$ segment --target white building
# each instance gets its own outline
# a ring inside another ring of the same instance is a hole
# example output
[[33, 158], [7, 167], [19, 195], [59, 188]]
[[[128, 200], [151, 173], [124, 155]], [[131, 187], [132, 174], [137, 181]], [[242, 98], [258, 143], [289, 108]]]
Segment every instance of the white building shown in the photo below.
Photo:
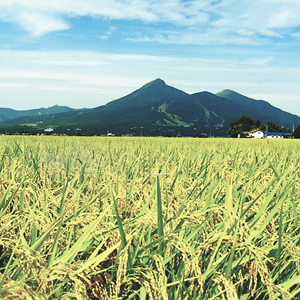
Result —
[[260, 138], [260, 139], [265, 137], [265, 136], [264, 132], [259, 130], [260, 129], [255, 129], [255, 130], [244, 132], [243, 133], [249, 138]]
[[256, 132], [251, 133], [249, 137], [252, 138], [261, 138], [259, 139], [264, 138], [264, 132], [260, 131], [256, 131]]

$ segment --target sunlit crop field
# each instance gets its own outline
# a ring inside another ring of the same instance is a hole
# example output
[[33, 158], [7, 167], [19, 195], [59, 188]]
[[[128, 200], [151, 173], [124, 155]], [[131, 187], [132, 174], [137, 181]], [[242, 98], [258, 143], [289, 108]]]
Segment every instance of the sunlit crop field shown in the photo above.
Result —
[[300, 162], [300, 141], [294, 140], [197, 139], [185, 138], [65, 137], [45, 137], [0, 136], [0, 298], [7, 299], [228, 299], [300, 299], [300, 293]]

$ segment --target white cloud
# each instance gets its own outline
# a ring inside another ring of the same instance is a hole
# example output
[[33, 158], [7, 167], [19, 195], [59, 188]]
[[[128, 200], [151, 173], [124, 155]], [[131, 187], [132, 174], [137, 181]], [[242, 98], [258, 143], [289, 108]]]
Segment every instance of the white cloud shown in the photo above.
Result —
[[0, 88], [30, 88], [30, 86], [26, 84], [18, 83], [0, 83]]
[[162, 34], [156, 34], [152, 36], [142, 36], [127, 38], [128, 41], [139, 42], [158, 42], [164, 44], [169, 44], [192, 45], [256, 45], [257, 41], [248, 36], [239, 36], [231, 34], [224, 33], [222, 29], [221, 31], [216, 31], [212, 34], [210, 31], [206, 32], [196, 33], [183, 31], [181, 32], [162, 32]]
[[105, 33], [100, 36], [100, 39], [108, 39], [113, 33], [113, 32], [117, 30], [117, 27], [113, 26], [111, 26]]
[[[300, 2], [295, 0], [255, 0], [225, 0], [221, 1], [209, 0], [200, 1], [196, 0], [185, 1], [181, 0], [132, 0], [51, 0], [12, 0], [8, 1], [0, 0], [0, 19], [17, 23], [33, 35], [41, 35], [53, 31], [68, 29], [71, 25], [72, 17], [81, 16], [91, 16], [101, 18], [108, 18], [112, 20], [139, 20], [145, 22], [162, 23], [185, 27], [193, 34], [210, 35], [211, 39], [205, 38], [208, 44], [214, 38], [215, 44], [219, 36], [219, 30], [222, 29], [223, 36], [229, 38], [233, 35], [238, 35], [235, 41], [239, 44], [248, 40], [243, 40], [244, 36], [265, 35], [271, 37], [281, 37], [283, 29], [295, 28], [300, 25]], [[149, 36], [143, 40], [168, 41], [172, 42], [172, 38], [164, 39]], [[110, 37], [111, 31], [107, 34], [103, 34], [102, 38]], [[173, 40], [177, 39], [175, 34]]]
[[267, 19], [267, 26], [270, 28], [285, 28], [298, 26], [300, 24], [299, 17], [299, 5], [297, 10], [296, 11], [294, 7], [286, 8], [284, 6], [273, 12]]
[[268, 29], [262, 29], [258, 31], [258, 33], [265, 36], [272, 37], [283, 38], [283, 35], [276, 32], [276, 31]]
[[300, 32], [295, 32], [290, 35], [295, 38], [300, 39]]
[[43, 14], [39, 13], [26, 12], [22, 13], [21, 13], [20, 17], [19, 22], [23, 27], [26, 30], [30, 32], [34, 36], [40, 36], [52, 31], [57, 31], [69, 29], [70, 27], [67, 23], [59, 19], [52, 16], [47, 16]]
[[259, 66], [264, 65], [273, 60], [273, 57], [258, 57], [256, 58], [247, 60], [245, 63], [250, 65]]

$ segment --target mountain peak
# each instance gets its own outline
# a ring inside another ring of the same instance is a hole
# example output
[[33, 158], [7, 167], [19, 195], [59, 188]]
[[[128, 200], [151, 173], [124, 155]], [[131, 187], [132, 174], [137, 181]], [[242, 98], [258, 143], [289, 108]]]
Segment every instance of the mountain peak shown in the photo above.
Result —
[[158, 78], [149, 82], [140, 88], [126, 96], [113, 101], [107, 103], [107, 106], [112, 106], [117, 107], [121, 106], [127, 109], [131, 108], [130, 109], [143, 106], [150, 107], [166, 101], [172, 99], [172, 100], [184, 97], [188, 95], [184, 92], [168, 85], [167, 85], [162, 79]]
[[234, 91], [229, 89], [225, 89], [220, 92], [215, 94], [220, 97], [226, 98], [237, 103], [244, 104], [248, 104], [246, 105], [253, 103], [253, 101], [257, 101], [257, 100], [250, 98]]
[[164, 82], [162, 79], [158, 78], [154, 80], [149, 82], [150, 83], [145, 84], [142, 88], [146, 88], [152, 86], [150, 87], [157, 86], [166, 86], [165, 80]]
[[228, 89], [225, 89], [215, 94], [218, 96], [227, 98], [229, 94], [230, 95], [234, 95], [233, 94], [237, 95], [241, 95], [240, 94], [232, 90]]

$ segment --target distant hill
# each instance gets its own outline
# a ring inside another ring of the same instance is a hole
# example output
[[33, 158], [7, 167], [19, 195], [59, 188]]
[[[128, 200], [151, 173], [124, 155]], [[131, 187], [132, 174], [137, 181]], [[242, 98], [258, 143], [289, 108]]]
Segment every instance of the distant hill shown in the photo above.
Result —
[[175, 136], [181, 135], [192, 136], [226, 136], [228, 128], [231, 122], [236, 120], [243, 114], [247, 114], [264, 122], [274, 122], [291, 129], [294, 123], [296, 128], [300, 123], [299, 117], [274, 107], [265, 101], [252, 99], [230, 90], [225, 90], [219, 93], [200, 92], [191, 95], [166, 84], [163, 80], [157, 79], [146, 84], [130, 94], [101, 106], [91, 109], [76, 110], [69, 108], [56, 107], [60, 112], [54, 112], [54, 107], [44, 111], [37, 110], [26, 115], [23, 110], [23, 116], [11, 117], [7, 120], [1, 119], [0, 131], [12, 132], [17, 129], [34, 133], [41, 132], [45, 128], [50, 127], [54, 128], [56, 132], [73, 134], [78, 133], [90, 135], [97, 135], [112, 132], [118, 135], [130, 134], [135, 135], [152, 135]]
[[21, 111], [8, 108], [0, 108], [0, 122], [4, 122], [22, 117], [27, 117], [45, 115], [62, 113], [67, 112], [75, 110], [71, 108], [66, 106], [60, 106], [56, 105], [48, 108], [43, 108], [28, 110], [21, 110]]

